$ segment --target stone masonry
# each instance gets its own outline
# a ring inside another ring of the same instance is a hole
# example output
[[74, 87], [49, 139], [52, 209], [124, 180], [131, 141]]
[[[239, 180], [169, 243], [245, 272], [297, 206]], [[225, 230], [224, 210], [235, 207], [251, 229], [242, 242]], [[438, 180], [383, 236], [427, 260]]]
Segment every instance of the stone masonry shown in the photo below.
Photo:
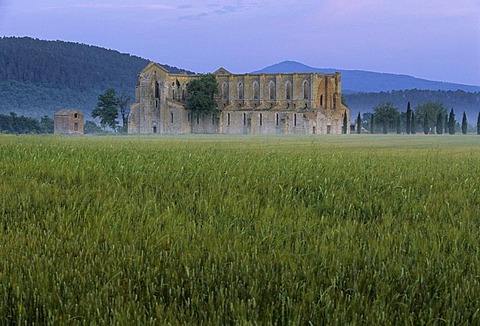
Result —
[[197, 116], [185, 108], [187, 83], [199, 75], [171, 74], [157, 63], [150, 63], [139, 75], [136, 87], [136, 101], [131, 107], [128, 123], [128, 132], [144, 134], [284, 134], [338, 134], [342, 133], [343, 117], [346, 113], [349, 122], [349, 110], [341, 102], [341, 73], [329, 74], [307, 73], [279, 74], [233, 74], [222, 68], [213, 73], [219, 85], [219, 93], [216, 100], [220, 113], [201, 116]]
[[80, 111], [76, 110], [59, 110], [54, 115], [54, 134], [83, 134], [84, 132], [83, 120], [84, 116]]

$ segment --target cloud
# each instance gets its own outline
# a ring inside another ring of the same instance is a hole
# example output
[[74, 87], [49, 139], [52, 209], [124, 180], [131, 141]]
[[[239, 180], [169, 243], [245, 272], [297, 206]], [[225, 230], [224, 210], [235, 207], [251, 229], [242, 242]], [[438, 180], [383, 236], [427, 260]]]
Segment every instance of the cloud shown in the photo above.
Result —
[[242, 11], [246, 6], [240, 1], [226, 1], [229, 2], [236, 2], [233, 4], [228, 4], [214, 3], [210, 3], [203, 5], [192, 6], [188, 9], [191, 9], [191, 13], [187, 15], [183, 15], [178, 18], [180, 20], [196, 20], [211, 16], [230, 14]]
[[114, 3], [90, 3], [86, 4], [80, 4], [68, 6], [69, 5], [57, 7], [58, 8], [69, 8], [92, 9], [125, 9], [132, 10], [130, 9], [151, 10], [171, 10], [176, 8], [170, 5], [148, 4], [130, 4], [126, 3], [122, 4]]

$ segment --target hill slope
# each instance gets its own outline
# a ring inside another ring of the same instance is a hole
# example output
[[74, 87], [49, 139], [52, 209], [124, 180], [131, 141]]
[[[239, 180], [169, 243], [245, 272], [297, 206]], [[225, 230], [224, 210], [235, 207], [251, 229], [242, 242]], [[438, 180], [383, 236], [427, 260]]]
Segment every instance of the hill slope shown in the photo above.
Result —
[[428, 90], [435, 90], [452, 91], [461, 90], [467, 92], [476, 92], [480, 91], [480, 86], [475, 86], [442, 82], [426, 80], [406, 75], [383, 73], [355, 70], [346, 70], [326, 68], [318, 68], [312, 67], [293, 61], [284, 61], [254, 72], [255, 73], [282, 73], [305, 72], [332, 73], [338, 71], [342, 73], [342, 88], [345, 93], [358, 92], [383, 92], [395, 90], [413, 89]]
[[[0, 113], [7, 113], [12, 111], [29, 116], [38, 117], [45, 115], [53, 116], [54, 112], [62, 108], [78, 108], [88, 115], [96, 105], [98, 96], [110, 87], [133, 96], [138, 73], [150, 62], [145, 59], [93, 46], [61, 41], [46, 41], [24, 37], [20, 38], [9, 37], [0, 39], [0, 99]], [[192, 73], [178, 68], [163, 65], [167, 70], [177, 73]]]

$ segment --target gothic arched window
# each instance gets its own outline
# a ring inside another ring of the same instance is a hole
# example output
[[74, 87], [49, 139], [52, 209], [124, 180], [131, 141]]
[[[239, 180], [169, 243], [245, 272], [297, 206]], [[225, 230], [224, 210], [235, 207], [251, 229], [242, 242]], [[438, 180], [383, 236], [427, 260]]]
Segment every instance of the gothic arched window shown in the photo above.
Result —
[[243, 84], [241, 81], [240, 84], [239, 82], [237, 86], [238, 98], [239, 100], [243, 100], [244, 96], [244, 89]]
[[259, 100], [260, 96], [260, 87], [258, 82], [256, 81], [254, 81], [253, 84], [253, 99], [255, 100]]
[[269, 84], [269, 99], [271, 100], [275, 100], [275, 83], [272, 81], [270, 81]]
[[285, 96], [286, 100], [291, 100], [291, 97], [292, 89], [290, 81], [287, 81], [285, 84]]
[[228, 100], [229, 98], [229, 94], [228, 83], [226, 82], [225, 81], [222, 85], [222, 99], [224, 100]]
[[309, 98], [309, 85], [308, 81], [304, 81], [303, 84], [303, 99], [308, 100]]

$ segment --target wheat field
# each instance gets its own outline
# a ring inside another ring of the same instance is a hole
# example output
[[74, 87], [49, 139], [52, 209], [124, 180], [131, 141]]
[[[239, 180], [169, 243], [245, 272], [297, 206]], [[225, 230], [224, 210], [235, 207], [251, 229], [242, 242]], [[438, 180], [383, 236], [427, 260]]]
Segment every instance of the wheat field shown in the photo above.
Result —
[[480, 136], [441, 136], [353, 135], [331, 136], [264, 136], [77, 137], [0, 135], [0, 324], [105, 324], [206, 325], [233, 324], [332, 325], [358, 324], [439, 325], [480, 324]]

